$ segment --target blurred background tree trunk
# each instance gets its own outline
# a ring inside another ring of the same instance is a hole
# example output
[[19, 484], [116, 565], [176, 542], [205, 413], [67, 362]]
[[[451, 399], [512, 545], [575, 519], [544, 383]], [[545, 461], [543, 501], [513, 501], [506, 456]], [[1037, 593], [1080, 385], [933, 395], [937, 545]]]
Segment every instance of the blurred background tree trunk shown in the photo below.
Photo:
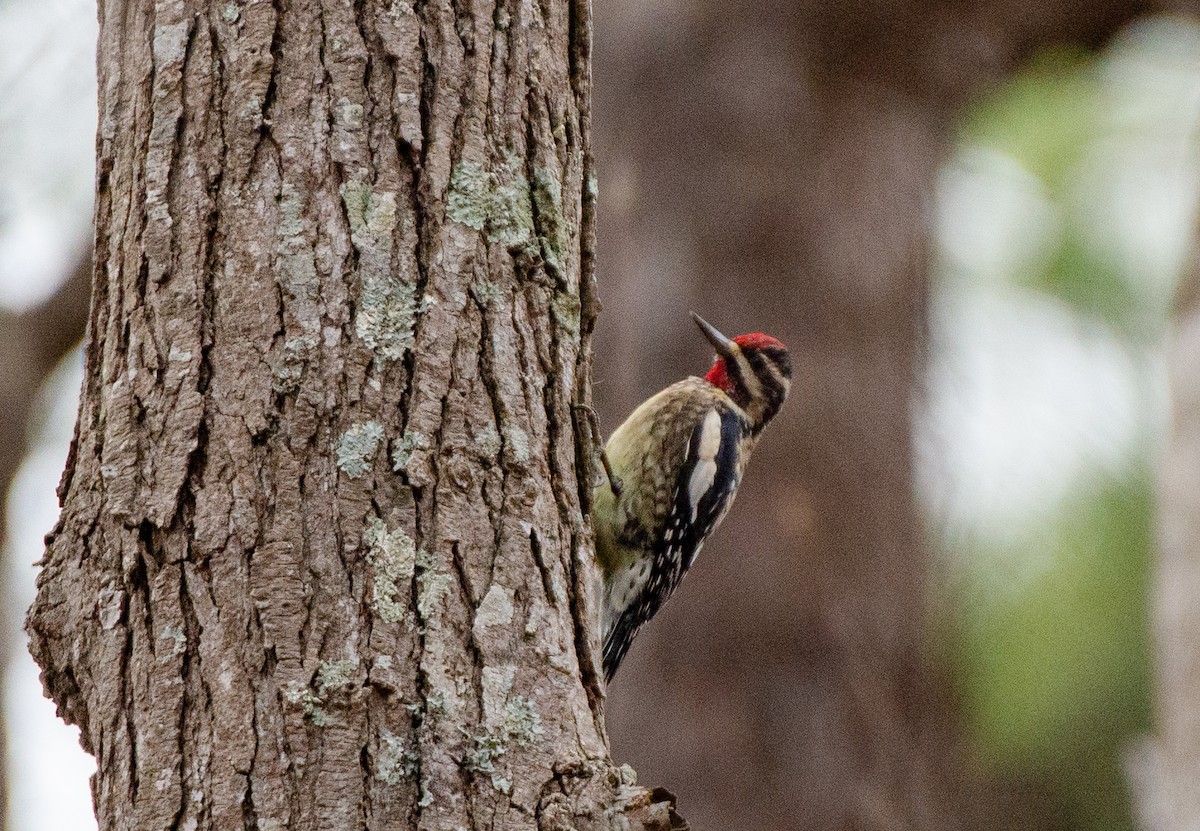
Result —
[[1155, 736], [1138, 746], [1130, 756], [1129, 765], [1136, 791], [1140, 819], [1146, 831], [1189, 831], [1200, 827], [1200, 591], [1200, 258], [1194, 254], [1179, 299], [1171, 332], [1168, 355], [1171, 391], [1171, 434], [1161, 454], [1158, 482], [1158, 554], [1153, 584], [1152, 620], [1155, 636]]
[[630, 761], [646, 778], [675, 787], [695, 828], [816, 829], [917, 829], [1028, 826], [1037, 803], [1026, 795], [984, 794], [966, 771], [951, 691], [928, 663], [926, 598], [934, 564], [922, 534], [913, 478], [913, 406], [922, 396], [933, 189], [963, 107], [1041, 48], [1066, 42], [1098, 46], [1129, 20], [1165, 5], [1139, 2], [921, 2], [875, 3], [769, 2], [747, 6], [707, 0], [674, 0], [652, 6], [632, 1], [599, 4], [597, 26], [597, 139], [600, 179], [602, 322], [598, 330], [596, 399], [605, 425], [614, 425], [648, 392], [706, 367], [707, 349], [685, 321], [691, 307], [727, 331], [767, 330], [794, 348], [797, 372], [792, 398], [758, 450], [736, 506], [674, 602], [644, 631], [610, 692], [609, 724], [617, 759]]

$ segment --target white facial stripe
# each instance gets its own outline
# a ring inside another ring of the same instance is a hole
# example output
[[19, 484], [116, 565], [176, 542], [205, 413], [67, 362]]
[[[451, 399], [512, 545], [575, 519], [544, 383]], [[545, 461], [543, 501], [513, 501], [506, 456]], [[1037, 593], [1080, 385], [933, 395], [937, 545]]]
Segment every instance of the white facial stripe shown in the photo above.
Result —
[[736, 363], [740, 379], [750, 399], [755, 400], [762, 396], [763, 391], [759, 380], [748, 360], [739, 348], [735, 345], [732, 357]]
[[790, 380], [784, 377], [778, 368], [775, 362], [771, 360], [765, 360], [764, 363], [773, 380], [777, 386], [783, 390], [785, 398], [790, 388]]

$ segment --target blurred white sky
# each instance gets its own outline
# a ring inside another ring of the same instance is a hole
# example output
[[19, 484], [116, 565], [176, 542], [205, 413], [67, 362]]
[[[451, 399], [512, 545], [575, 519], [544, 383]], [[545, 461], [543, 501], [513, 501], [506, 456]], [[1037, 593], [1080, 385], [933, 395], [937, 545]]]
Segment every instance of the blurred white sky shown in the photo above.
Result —
[[[0, 0], [0, 304], [16, 310], [35, 304], [50, 295], [89, 242], [96, 117], [94, 55], [97, 29], [95, 4], [91, 0]], [[8, 721], [9, 831], [87, 831], [95, 827], [87, 778], [96, 766], [78, 745], [78, 731], [57, 720], [54, 705], [42, 696], [36, 668], [23, 645], [23, 636], [14, 631], [0, 631], [0, 637], [22, 638], [13, 650], [14, 660], [3, 676], [3, 715]], [[34, 571], [30, 564], [41, 557], [41, 538], [51, 527], [58, 513], [54, 491], [65, 460], [81, 380], [78, 355], [70, 356], [44, 395], [50, 414], [37, 450], [26, 461], [8, 501], [10, 540], [0, 588], [4, 588], [2, 621], [11, 626], [32, 600]]]
[[[949, 533], [1003, 537], [1056, 505], [1080, 480], [1097, 469], [1115, 471], [1134, 463], [1165, 419], [1165, 381], [1153, 343], [1134, 350], [1101, 320], [1085, 318], [1062, 302], [1020, 286], [1020, 275], [1037, 266], [1059, 233], [1064, 207], [1051, 201], [1036, 178], [1016, 160], [988, 147], [965, 147], [944, 172], [938, 194], [937, 232], [945, 274], [933, 302], [933, 363], [920, 445], [921, 490], [935, 524]], [[93, 171], [95, 10], [90, 0], [0, 0], [0, 198], [0, 304], [21, 309], [49, 295], [88, 238]], [[1198, 173], [1195, 130], [1200, 108], [1200, 36], [1196, 27], [1175, 21], [1146, 23], [1127, 34], [1102, 64], [1104, 94], [1114, 127], [1073, 174], [1072, 196], [1095, 214], [1090, 230], [1160, 315], [1169, 301], [1182, 259], [1195, 233]], [[57, 721], [26, 652], [20, 648], [5, 680], [4, 706], [10, 730], [11, 831], [85, 831], [94, 827], [86, 778], [94, 766], [78, 747], [76, 732]], [[71, 356], [47, 392], [51, 416], [9, 499], [10, 544], [5, 602], [23, 610], [33, 597], [33, 563], [56, 514], [54, 492], [69, 440], [80, 378], [79, 358]]]
[[[24, 646], [24, 637], [4, 678], [4, 713], [8, 728], [8, 769], [10, 781], [9, 831], [85, 831], [96, 828], [87, 779], [95, 769], [93, 758], [83, 752], [78, 742], [78, 728], [68, 727], [57, 718], [54, 705], [43, 696], [37, 668]], [[38, 410], [46, 414], [35, 451], [27, 457], [9, 498], [7, 514], [10, 536], [3, 585], [7, 588], [6, 599], [17, 610], [27, 609], [34, 595], [32, 563], [42, 557], [42, 538], [57, 519], [57, 502], [53, 495], [64, 465], [74, 423], [77, 394], [82, 382], [81, 356], [78, 350], [69, 354], [41, 394]], [[17, 632], [5, 632], [6, 637], [15, 637]]]
[[48, 297], [90, 240], [96, 113], [95, 46], [97, 33], [96, 10], [94, 0], [0, 0], [0, 139], [0, 303], [11, 308], [24, 308]]

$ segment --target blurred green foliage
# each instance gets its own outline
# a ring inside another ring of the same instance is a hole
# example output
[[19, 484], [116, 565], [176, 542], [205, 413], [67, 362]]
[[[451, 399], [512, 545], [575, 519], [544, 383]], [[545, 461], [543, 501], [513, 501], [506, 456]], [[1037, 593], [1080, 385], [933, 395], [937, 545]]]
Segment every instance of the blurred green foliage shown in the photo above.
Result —
[[[1044, 813], [1049, 826], [1091, 831], [1132, 831], [1135, 827], [1121, 760], [1130, 742], [1151, 729], [1151, 647], [1148, 623], [1148, 596], [1154, 531], [1153, 462], [1164, 414], [1156, 411], [1155, 391], [1166, 384], [1151, 373], [1138, 378], [1140, 434], [1125, 464], [1086, 463], [1076, 468], [1066, 494], [999, 538], [983, 532], [986, 522], [947, 534], [946, 602], [955, 613], [939, 621], [976, 756], [985, 771], [1003, 783], [1038, 782], [1037, 794], [1055, 803]], [[1106, 330], [1134, 367], [1154, 368], [1167, 319], [1161, 286], [1172, 286], [1177, 274], [1156, 275], [1158, 290], [1146, 283], [1146, 263], [1173, 261], [1171, 257], [1142, 256], [1153, 241], [1130, 247], [1122, 222], [1130, 220], [1129, 205], [1120, 204], [1121, 186], [1156, 181], [1135, 165], [1160, 155], [1169, 136], [1184, 136], [1190, 144], [1177, 150], [1194, 174], [1197, 143], [1178, 101], [1200, 89], [1199, 30], [1195, 24], [1161, 19], [1123, 39], [1105, 54], [1063, 49], [1046, 52], [967, 113], [962, 125], [958, 161], [982, 149], [1016, 163], [1027, 174], [1051, 226], [1016, 273], [979, 273], [943, 266], [942, 280], [969, 285], [1001, 280], [1029, 299], [1068, 308], [1083, 328]], [[1196, 182], [1190, 182], [1192, 214], [1178, 219], [1194, 232]], [[1104, 412], [1087, 429], [1104, 441]]]
[[966, 584], [959, 586], [962, 603], [957, 636], [958, 670], [969, 726], [980, 760], [989, 768], [1008, 775], [1035, 776], [1055, 782], [1075, 828], [1108, 831], [1132, 827], [1119, 759], [1129, 738], [1150, 728], [1149, 681], [1149, 637], [1146, 614], [1149, 555], [1152, 538], [1152, 490], [1148, 474], [1117, 480], [1095, 480], [1071, 496], [1048, 525], [1025, 527], [1023, 537], [1008, 544], [1011, 550], [979, 552], [968, 558], [977, 562], [1021, 562], [1032, 572], [1015, 577], [1007, 587], [995, 585], [996, 574], [968, 573]]
[[1107, 248], [1097, 245], [1098, 227], [1097, 205], [1080, 196], [1080, 184], [1098, 173], [1091, 168], [1096, 152], [1120, 127], [1103, 81], [1103, 59], [1082, 49], [1050, 49], [968, 113], [961, 132], [961, 143], [991, 148], [1014, 159], [1036, 178], [1060, 219], [1055, 240], [1042, 266], [1020, 275], [1025, 287], [1060, 298], [1080, 311], [1098, 317], [1127, 335], [1152, 334], [1138, 332], [1145, 320], [1138, 293]]
[[968, 112], [961, 128], [962, 142], [987, 145], [1016, 159], [1055, 194], [1064, 195], [1068, 179], [1093, 139], [1102, 119], [1095, 54], [1078, 49], [1053, 49], [1040, 54], [1028, 66]]

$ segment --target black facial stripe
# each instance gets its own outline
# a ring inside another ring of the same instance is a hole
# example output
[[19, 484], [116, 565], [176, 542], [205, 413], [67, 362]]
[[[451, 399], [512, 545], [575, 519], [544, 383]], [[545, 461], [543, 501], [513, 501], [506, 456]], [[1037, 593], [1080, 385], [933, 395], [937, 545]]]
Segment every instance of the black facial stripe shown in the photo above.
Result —
[[748, 392], [742, 375], [741, 368], [737, 360], [727, 356], [724, 361], [727, 373], [734, 388], [743, 400], [748, 397]]
[[757, 350], [744, 353], [762, 387], [764, 395], [770, 403], [776, 399], [781, 405], [785, 391], [776, 375], [772, 370], [772, 366], [778, 371], [780, 376], [786, 378], [790, 377], [790, 365], [786, 374], [780, 363], [762, 351]]
[[761, 386], [763, 410], [761, 417], [752, 426], [752, 434], [756, 436], [777, 413], [781, 407], [786, 396], [786, 379], [790, 378], [790, 361], [785, 350], [771, 349], [751, 350], [744, 353]]
[[773, 363], [783, 377], [790, 379], [792, 372], [792, 365], [789, 353], [786, 349], [775, 347], [769, 347], [761, 350], [761, 354]]

